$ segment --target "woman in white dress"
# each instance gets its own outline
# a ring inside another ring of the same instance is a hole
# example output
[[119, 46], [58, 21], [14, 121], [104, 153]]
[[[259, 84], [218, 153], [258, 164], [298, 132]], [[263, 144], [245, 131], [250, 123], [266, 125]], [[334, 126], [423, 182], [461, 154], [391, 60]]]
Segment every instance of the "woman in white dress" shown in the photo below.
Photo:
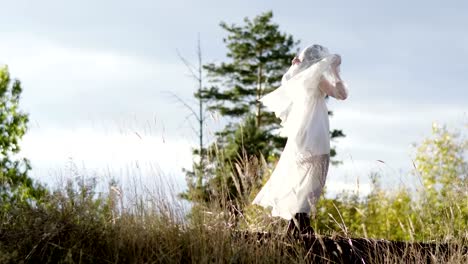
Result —
[[296, 234], [310, 234], [314, 232], [311, 226], [309, 217], [311, 210], [315, 210], [315, 206], [324, 186], [328, 170], [330, 155], [330, 141], [328, 111], [325, 100], [328, 95], [342, 101], [347, 98], [347, 90], [339, 74], [339, 69], [341, 62], [341, 57], [336, 54], [330, 54], [326, 48], [320, 45], [313, 45], [304, 49], [299, 56], [294, 58], [290, 68], [283, 77], [281, 86], [259, 100], [282, 120], [280, 134], [287, 137], [287, 143], [274, 171], [265, 185], [254, 199], [253, 203], [272, 209], [271, 214], [291, 221], [287, 231]]

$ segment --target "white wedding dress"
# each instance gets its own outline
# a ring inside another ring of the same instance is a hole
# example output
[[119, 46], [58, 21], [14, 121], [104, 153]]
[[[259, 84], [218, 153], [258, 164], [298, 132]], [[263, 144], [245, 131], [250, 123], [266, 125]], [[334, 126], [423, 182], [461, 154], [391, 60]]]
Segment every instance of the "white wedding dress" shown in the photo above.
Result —
[[330, 141], [328, 111], [325, 100], [326, 94], [318, 87], [322, 77], [334, 86], [338, 78], [331, 69], [333, 61], [337, 59], [337, 55], [329, 54], [327, 49], [321, 46], [315, 45], [308, 48], [314, 54], [307, 54], [307, 48], [300, 55], [302, 61], [300, 66], [294, 64], [283, 77], [282, 85], [272, 92], [263, 97], [260, 101], [270, 110], [274, 112], [282, 121], [280, 134], [287, 137], [287, 142], [275, 169], [267, 182], [260, 191], [252, 203], [268, 208], [272, 208], [271, 214], [289, 220], [297, 213], [310, 213], [315, 207], [324, 186], [328, 170], [330, 155]]

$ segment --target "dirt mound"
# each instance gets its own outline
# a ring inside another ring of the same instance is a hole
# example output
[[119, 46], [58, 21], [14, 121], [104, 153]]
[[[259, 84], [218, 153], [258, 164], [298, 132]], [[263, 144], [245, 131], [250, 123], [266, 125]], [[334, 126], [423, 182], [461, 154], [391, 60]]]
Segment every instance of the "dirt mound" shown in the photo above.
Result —
[[[265, 243], [272, 239], [276, 239], [287, 244], [294, 245], [302, 245], [307, 252], [307, 259], [304, 261], [315, 263], [389, 263], [425, 263], [443, 262], [447, 263], [468, 261], [468, 246], [448, 243], [415, 243], [361, 238], [331, 237], [318, 235], [295, 237], [269, 233], [235, 232], [234, 235], [235, 239], [255, 239], [260, 243]], [[296, 250], [292, 245], [290, 251]]]

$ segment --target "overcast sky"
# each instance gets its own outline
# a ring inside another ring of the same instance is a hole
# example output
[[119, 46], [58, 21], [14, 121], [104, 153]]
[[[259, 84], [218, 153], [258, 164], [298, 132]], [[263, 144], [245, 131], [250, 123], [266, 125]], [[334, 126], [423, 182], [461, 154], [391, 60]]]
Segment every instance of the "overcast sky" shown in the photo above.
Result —
[[[188, 72], [177, 56], [177, 50], [191, 61], [195, 61], [197, 34], [201, 35], [203, 58], [206, 62], [219, 62], [225, 59], [226, 49], [221, 39], [227, 35], [219, 26], [220, 21], [241, 24], [245, 16], [251, 18], [270, 9], [282, 31], [290, 33], [305, 46], [316, 43], [326, 46], [333, 52], [341, 54], [343, 59], [342, 74], [349, 86], [350, 96], [347, 101], [329, 101], [330, 109], [334, 111], [331, 123], [332, 128], [342, 129], [347, 136], [334, 143], [344, 164], [330, 169], [327, 189], [334, 194], [344, 188], [355, 187], [359, 177], [360, 187], [365, 193], [369, 172], [379, 171], [389, 183], [410, 182], [413, 152], [412, 145], [429, 136], [433, 120], [455, 129], [462, 129], [467, 120], [468, 100], [468, 4], [464, 1], [337, 1], [201, 1], [109, 1], [47, 1], [0, 0], [2, 10], [0, 18], [0, 64], [7, 64], [13, 77], [20, 79], [24, 88], [22, 106], [30, 115], [32, 127], [22, 142], [23, 154], [33, 162], [33, 177], [48, 182], [57, 170], [67, 170], [70, 159], [99, 175], [105, 172], [122, 177], [133, 174], [129, 168], [144, 167], [170, 177], [183, 188], [184, 178], [181, 168], [191, 165], [190, 147], [196, 145], [196, 137], [185, 119], [189, 112], [169, 95], [168, 90], [190, 102], [196, 84], [187, 76]], [[207, 133], [214, 133], [218, 121], [212, 120]]]

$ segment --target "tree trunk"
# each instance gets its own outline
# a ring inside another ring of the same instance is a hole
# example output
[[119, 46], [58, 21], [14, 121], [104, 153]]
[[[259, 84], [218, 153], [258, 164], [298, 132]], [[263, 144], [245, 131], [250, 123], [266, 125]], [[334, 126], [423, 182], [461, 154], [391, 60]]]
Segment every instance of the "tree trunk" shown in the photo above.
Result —
[[[261, 63], [259, 63], [257, 74], [257, 96], [256, 109], [256, 127], [259, 128], [261, 124], [261, 102], [258, 100], [261, 98], [262, 94], [262, 72], [263, 68]], [[261, 54], [261, 52], [259, 56], [260, 58]]]

